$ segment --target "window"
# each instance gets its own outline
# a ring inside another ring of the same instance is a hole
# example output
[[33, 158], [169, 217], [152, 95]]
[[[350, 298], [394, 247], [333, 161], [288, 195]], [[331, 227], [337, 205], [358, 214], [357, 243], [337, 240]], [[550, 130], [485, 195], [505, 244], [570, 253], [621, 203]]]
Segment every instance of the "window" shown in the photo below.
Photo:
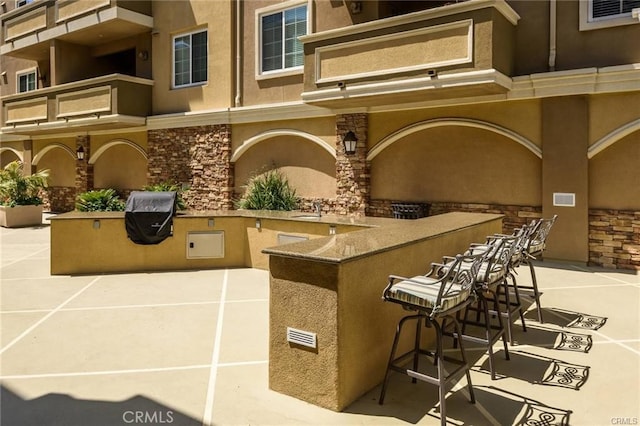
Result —
[[207, 31], [195, 32], [174, 37], [173, 40], [173, 87], [182, 87], [205, 83], [208, 78], [207, 72], [208, 60], [208, 40]]
[[591, 18], [594, 20], [601, 18], [617, 17], [621, 15], [630, 17], [632, 9], [636, 8], [640, 8], [640, 0], [592, 0], [591, 5]]
[[640, 8], [640, 0], [590, 0], [586, 1], [580, 1], [580, 30], [588, 30], [612, 27], [622, 25], [639, 24], [638, 19], [632, 16], [632, 11]]
[[307, 3], [272, 13], [265, 12], [259, 16], [260, 36], [260, 63], [259, 74], [274, 72], [292, 69], [301, 69], [304, 60], [303, 47], [298, 37], [306, 35], [308, 27]]
[[22, 93], [30, 91], [36, 90], [36, 73], [35, 69], [30, 71], [21, 73], [18, 73], [17, 77], [17, 81], [18, 87], [17, 89], [18, 93]]
[[33, 2], [33, 0], [16, 0], [16, 7], [19, 7], [24, 6], [28, 4]]

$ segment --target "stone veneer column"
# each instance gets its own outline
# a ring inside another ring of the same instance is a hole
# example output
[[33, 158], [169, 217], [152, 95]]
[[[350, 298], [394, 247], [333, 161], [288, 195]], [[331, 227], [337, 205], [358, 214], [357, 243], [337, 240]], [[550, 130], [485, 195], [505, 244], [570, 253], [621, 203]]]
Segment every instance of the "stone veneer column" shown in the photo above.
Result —
[[220, 125], [154, 130], [148, 131], [148, 170], [147, 177], [149, 184], [168, 182], [188, 184], [190, 188], [182, 195], [189, 208], [197, 210], [219, 210], [232, 208], [233, 174], [231, 162], [231, 126], [226, 124]]
[[[367, 145], [368, 115], [364, 113], [336, 115], [336, 182], [337, 186], [336, 199], [336, 213], [344, 215], [353, 214], [365, 215], [365, 211], [369, 203], [370, 195], [370, 164], [366, 161]], [[346, 155], [344, 150], [343, 137], [348, 131], [353, 131], [357, 138], [356, 154]]]
[[93, 165], [89, 163], [91, 153], [90, 146], [90, 137], [87, 135], [76, 136], [76, 150], [81, 147], [84, 149], [84, 159], [80, 160], [76, 159], [76, 181], [75, 179], [76, 196], [82, 193], [93, 189], [94, 181], [94, 170]]

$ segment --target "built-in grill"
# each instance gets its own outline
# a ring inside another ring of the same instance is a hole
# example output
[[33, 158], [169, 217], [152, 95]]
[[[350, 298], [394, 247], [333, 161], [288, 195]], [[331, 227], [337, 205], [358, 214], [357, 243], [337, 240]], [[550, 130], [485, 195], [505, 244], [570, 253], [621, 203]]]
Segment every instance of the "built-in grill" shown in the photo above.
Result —
[[133, 191], [127, 200], [125, 210], [125, 224], [128, 238], [135, 243], [148, 245], [153, 244], [158, 244], [168, 237], [172, 235], [173, 218], [176, 213], [177, 192]]

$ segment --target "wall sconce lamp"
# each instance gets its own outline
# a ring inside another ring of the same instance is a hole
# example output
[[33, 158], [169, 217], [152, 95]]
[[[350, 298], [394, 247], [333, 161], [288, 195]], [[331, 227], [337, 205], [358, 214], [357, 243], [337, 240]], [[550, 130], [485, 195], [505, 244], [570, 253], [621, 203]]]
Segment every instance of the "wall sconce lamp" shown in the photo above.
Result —
[[1, 4], [0, 2], [0, 6], [2, 13], [6, 13], [7, 11], [7, 7], [6, 2], [2, 2]]
[[8, 84], [8, 80], [7, 73], [6, 71], [3, 71], [0, 75], [2, 78], [2, 83], [4, 84]]
[[354, 133], [354, 132], [350, 130], [344, 135], [343, 139], [343, 143], [346, 155], [352, 155], [356, 153], [357, 138]]
[[142, 50], [138, 52], [138, 56], [140, 60], [145, 61], [147, 61], [149, 58], [149, 52], [146, 50]]
[[260, 230], [261, 228], [261, 219], [257, 218], [255, 224], [256, 229]]
[[85, 152], [83, 146], [79, 146], [77, 150], [76, 151], [77, 159], [80, 161], [84, 160], [85, 156]]

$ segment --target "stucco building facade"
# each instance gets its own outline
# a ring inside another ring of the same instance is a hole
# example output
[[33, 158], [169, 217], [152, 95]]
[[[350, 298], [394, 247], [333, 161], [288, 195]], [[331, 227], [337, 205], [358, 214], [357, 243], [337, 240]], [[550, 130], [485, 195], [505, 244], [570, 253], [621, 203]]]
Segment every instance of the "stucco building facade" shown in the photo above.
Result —
[[[95, 188], [114, 188], [123, 196], [147, 184], [169, 181], [184, 184], [186, 204], [197, 210], [232, 209], [248, 178], [269, 168], [280, 167], [302, 198], [302, 209], [309, 210], [315, 200], [322, 200], [324, 211], [347, 215], [391, 216], [392, 202], [429, 203], [431, 214], [457, 210], [505, 213], [505, 232], [536, 217], [559, 215], [547, 247], [547, 257], [618, 268], [640, 269], [640, 2], [633, 0], [530, 1], [474, 0], [456, 2], [315, 0], [269, 1], [70, 1], [5, 1], [0, 42], [2, 119], [0, 144], [2, 166], [17, 158], [37, 169], [51, 169], [52, 183], [48, 204], [52, 211], [72, 210], [76, 194]], [[346, 154], [341, 140], [349, 130], [358, 138], [356, 152]], [[76, 159], [81, 146], [86, 158]]]

